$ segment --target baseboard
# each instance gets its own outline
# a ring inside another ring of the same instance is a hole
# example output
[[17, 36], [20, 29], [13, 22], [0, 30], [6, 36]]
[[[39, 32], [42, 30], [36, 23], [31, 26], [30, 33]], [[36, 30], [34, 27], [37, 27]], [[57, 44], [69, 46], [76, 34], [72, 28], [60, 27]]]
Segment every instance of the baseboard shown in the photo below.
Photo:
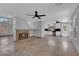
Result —
[[14, 36], [12, 35], [0, 35], [0, 37], [10, 36]]

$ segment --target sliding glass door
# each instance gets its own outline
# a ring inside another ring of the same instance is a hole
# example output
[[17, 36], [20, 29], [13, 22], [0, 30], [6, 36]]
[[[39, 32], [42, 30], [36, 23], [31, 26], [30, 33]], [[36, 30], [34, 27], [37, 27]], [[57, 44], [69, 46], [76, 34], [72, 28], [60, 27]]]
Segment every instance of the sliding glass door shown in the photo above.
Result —
[[12, 35], [13, 33], [13, 20], [9, 18], [1, 17], [0, 20], [0, 36], [7, 35]]

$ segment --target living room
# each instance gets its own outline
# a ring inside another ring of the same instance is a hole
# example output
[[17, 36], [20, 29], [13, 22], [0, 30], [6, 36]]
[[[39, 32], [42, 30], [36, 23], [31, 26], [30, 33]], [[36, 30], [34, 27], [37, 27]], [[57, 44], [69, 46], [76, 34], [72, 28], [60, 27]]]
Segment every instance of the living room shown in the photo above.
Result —
[[[30, 4], [26, 3], [21, 3], [17, 4], [17, 3], [12, 4], [4, 3], [5, 4], [0, 4], [1, 10], [0, 9], [1, 14], [0, 15], [5, 17], [1, 17], [1, 18], [5, 18], [7, 15], [8, 19], [12, 20], [12, 22], [10, 24], [14, 25], [10, 27], [11, 29], [9, 30], [8, 28], [8, 34], [6, 35], [12, 35], [13, 37], [13, 39], [12, 39], [14, 43], [12, 45], [14, 44], [14, 46], [12, 47], [14, 52], [15, 50], [16, 52], [14, 54], [12, 52], [10, 53], [5, 52], [7, 53], [5, 54], [3, 51], [0, 55], [11, 55], [11, 54], [12, 53], [12, 55], [30, 56], [47, 56], [45, 55], [50, 56], [54, 55], [56, 56], [69, 55], [73, 56], [71, 55], [78, 55], [77, 49], [72, 45], [74, 44], [75, 46], [74, 42], [73, 44], [70, 42], [74, 40], [74, 32], [75, 32], [73, 28], [74, 24], [74, 20], [76, 16], [73, 14], [77, 13], [76, 10], [77, 12], [78, 4], [76, 3], [28, 3]], [[1, 42], [6, 42], [6, 40], [2, 39], [4, 40], [0, 41]], [[12, 34], [9, 32], [12, 31]], [[1, 34], [0, 34], [0, 35], [5, 36]], [[2, 28], [1, 32], [3, 30]], [[11, 47], [11, 46], [9, 47], [10, 49]], [[13, 47], [15, 47], [14, 49]], [[1, 49], [0, 51], [2, 51]], [[6, 47], [6, 44], [5, 45]]]

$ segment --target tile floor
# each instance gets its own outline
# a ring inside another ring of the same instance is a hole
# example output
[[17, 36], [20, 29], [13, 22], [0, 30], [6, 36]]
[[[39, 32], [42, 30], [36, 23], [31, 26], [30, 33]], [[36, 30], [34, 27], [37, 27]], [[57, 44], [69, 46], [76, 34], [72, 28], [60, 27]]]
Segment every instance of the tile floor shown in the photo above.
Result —
[[43, 38], [30, 37], [29, 39], [24, 39], [17, 42], [16, 43], [16, 55], [21, 56], [78, 56], [79, 55], [76, 50], [71, 41], [71, 39], [63, 37], [55, 37], [51, 36], [47, 36]]

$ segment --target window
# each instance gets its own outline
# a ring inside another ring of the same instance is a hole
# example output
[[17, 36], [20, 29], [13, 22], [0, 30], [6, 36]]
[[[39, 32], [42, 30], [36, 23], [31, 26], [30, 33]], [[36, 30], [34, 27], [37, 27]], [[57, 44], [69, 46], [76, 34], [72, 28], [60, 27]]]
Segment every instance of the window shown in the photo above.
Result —
[[0, 32], [3, 33], [8, 31], [8, 25], [7, 27], [8, 23], [8, 18], [2, 17], [0, 17]]

